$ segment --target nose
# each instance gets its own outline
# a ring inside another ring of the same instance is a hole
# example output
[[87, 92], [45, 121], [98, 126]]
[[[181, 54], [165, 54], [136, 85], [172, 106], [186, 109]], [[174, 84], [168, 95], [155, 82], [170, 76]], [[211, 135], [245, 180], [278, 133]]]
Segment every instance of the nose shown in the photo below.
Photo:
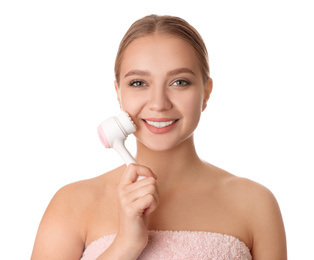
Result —
[[161, 112], [162, 111], [168, 110], [172, 108], [172, 104], [169, 98], [169, 96], [166, 88], [164, 87], [155, 86], [154, 88], [153, 86], [150, 95], [149, 104], [149, 108], [153, 111]]

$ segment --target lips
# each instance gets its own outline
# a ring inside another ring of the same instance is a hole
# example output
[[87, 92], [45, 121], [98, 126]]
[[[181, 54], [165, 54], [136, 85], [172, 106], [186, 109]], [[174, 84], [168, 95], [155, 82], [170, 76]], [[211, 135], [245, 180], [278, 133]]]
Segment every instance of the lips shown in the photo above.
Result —
[[160, 118], [149, 118], [147, 119], [143, 119], [145, 125], [150, 132], [157, 134], [163, 134], [168, 132], [177, 124], [178, 120], [179, 119]]
[[166, 121], [160, 122], [145, 120], [146, 123], [157, 128], [162, 128], [173, 124], [176, 120]]

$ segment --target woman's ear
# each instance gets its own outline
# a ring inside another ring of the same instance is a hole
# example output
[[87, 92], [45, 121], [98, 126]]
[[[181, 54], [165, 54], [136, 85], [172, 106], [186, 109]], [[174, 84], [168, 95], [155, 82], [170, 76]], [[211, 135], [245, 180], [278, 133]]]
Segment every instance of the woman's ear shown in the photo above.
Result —
[[117, 99], [119, 103], [120, 107], [121, 111], [122, 110], [121, 101], [120, 89], [116, 80], [114, 82], [116, 94], [117, 94]]
[[213, 86], [213, 82], [211, 78], [209, 77], [206, 82], [204, 88], [204, 95], [202, 107], [202, 111], [204, 111], [205, 110], [207, 106], [207, 102], [209, 98], [212, 91]]

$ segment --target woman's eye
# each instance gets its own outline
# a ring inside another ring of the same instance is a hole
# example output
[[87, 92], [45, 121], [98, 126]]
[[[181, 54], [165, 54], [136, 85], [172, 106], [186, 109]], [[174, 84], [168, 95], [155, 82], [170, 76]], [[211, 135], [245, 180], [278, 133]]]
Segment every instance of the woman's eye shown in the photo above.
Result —
[[177, 80], [171, 85], [178, 86], [188, 86], [190, 83], [185, 80]]
[[142, 81], [137, 80], [135, 81], [130, 82], [130, 84], [128, 85], [135, 87], [139, 87], [146, 86], [146, 84]]

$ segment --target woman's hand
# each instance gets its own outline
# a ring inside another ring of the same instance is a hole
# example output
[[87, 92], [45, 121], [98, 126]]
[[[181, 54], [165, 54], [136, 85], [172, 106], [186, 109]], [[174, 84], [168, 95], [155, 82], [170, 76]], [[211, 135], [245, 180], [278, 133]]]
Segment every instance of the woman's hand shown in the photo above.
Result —
[[[131, 163], [125, 171], [122, 177], [118, 188], [119, 206], [119, 228], [117, 236], [123, 239], [125, 243], [129, 244], [133, 248], [137, 247], [142, 251], [146, 245], [148, 239], [146, 217], [156, 209], [158, 204], [158, 195], [156, 182], [157, 176], [148, 168], [140, 165], [132, 164]], [[146, 178], [136, 181], [139, 176], [145, 176]]]
[[[119, 249], [121, 254], [126, 255], [128, 259], [136, 259], [145, 247], [147, 245], [148, 237], [146, 216], [153, 212], [158, 207], [158, 194], [156, 181], [157, 177], [150, 169], [144, 166], [134, 164], [130, 164], [125, 171], [118, 187], [119, 209], [119, 229], [110, 250], [114, 248]], [[145, 176], [145, 178], [137, 181], [138, 176]]]

